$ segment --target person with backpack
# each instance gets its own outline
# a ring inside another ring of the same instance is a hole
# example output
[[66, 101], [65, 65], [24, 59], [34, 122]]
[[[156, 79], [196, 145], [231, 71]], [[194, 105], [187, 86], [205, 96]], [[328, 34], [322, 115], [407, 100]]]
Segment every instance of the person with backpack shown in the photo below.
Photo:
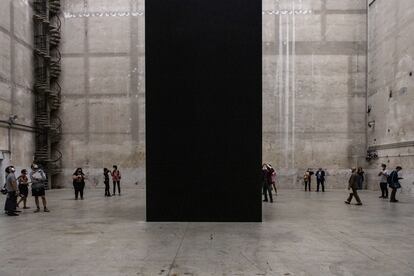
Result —
[[17, 212], [21, 212], [16, 210], [17, 206], [17, 202], [18, 190], [16, 178], [14, 174], [15, 170], [14, 166], [9, 166], [5, 169], [6, 175], [7, 173], [5, 187], [7, 191], [7, 196], [4, 209], [7, 215], [10, 216], [18, 216]]
[[381, 164], [382, 169], [378, 175], [380, 178], [380, 183], [381, 195], [379, 198], [389, 199], [388, 198], [388, 186], [387, 188], [388, 182], [389, 173], [386, 169], [386, 164]]
[[37, 207], [34, 213], [36, 213], [40, 212], [39, 197], [41, 197], [43, 206], [44, 212], [50, 212], [50, 211], [47, 207], [47, 203], [45, 195], [45, 187], [47, 179], [45, 174], [43, 170], [36, 164], [32, 164], [31, 168], [32, 170], [29, 175], [32, 183], [32, 194], [35, 198], [36, 207]]
[[85, 179], [85, 175], [82, 170], [82, 168], [77, 168], [73, 174], [72, 177], [73, 181], [73, 185], [75, 193], [75, 200], [78, 200], [78, 196], [80, 195], [80, 199], [83, 200], [84, 198]]
[[388, 178], [388, 183], [390, 188], [392, 189], [390, 198], [390, 202], [398, 202], [397, 198], [396, 200], [396, 195], [397, 189], [400, 189], [401, 187], [399, 180], [404, 178], [398, 176], [398, 172], [402, 170], [402, 168], [401, 166], [397, 166], [395, 170], [391, 172], [391, 173]]
[[121, 194], [120, 185], [121, 175], [120, 171], [118, 169], [117, 165], [113, 165], [112, 177], [113, 183], [113, 195], [117, 194], [116, 193], [116, 184], [118, 188], [118, 192], [120, 196]]
[[20, 203], [23, 202], [23, 209], [28, 209], [31, 207], [27, 207], [27, 199], [29, 191], [29, 180], [27, 176], [27, 171], [28, 170], [24, 169], [22, 170], [21, 171], [21, 175], [17, 178], [18, 184], [19, 193], [21, 197], [19, 201], [18, 200], [17, 205], [18, 207]]

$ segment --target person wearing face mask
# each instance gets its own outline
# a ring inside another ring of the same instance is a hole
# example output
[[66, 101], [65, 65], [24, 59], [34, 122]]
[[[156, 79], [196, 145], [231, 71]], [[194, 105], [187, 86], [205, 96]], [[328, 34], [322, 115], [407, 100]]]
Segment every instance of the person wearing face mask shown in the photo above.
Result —
[[10, 216], [18, 216], [16, 208], [17, 208], [17, 200], [18, 192], [17, 181], [15, 175], [15, 170], [14, 166], [9, 166], [5, 169], [6, 175], [7, 173], [6, 180], [6, 184], [7, 196], [4, 209], [7, 215]]
[[75, 200], [79, 199], [78, 198], [79, 193], [80, 195], [81, 200], [85, 199], [84, 198], [83, 196], [84, 194], [85, 180], [85, 176], [82, 170], [82, 168], [77, 168], [72, 177], [73, 179], [73, 185], [75, 192]]
[[28, 209], [31, 207], [27, 207], [27, 200], [29, 189], [28, 190], [29, 184], [29, 180], [27, 176], [27, 171], [28, 170], [25, 169], [21, 170], [21, 174], [17, 179], [19, 184], [18, 187], [21, 198], [18, 202], [17, 205], [18, 207], [20, 203], [23, 202], [23, 209]]

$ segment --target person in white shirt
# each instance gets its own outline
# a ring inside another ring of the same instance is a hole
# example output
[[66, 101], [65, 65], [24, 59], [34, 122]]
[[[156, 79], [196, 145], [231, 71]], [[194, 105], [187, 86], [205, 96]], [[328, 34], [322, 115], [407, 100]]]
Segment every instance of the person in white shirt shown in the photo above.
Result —
[[382, 169], [378, 175], [380, 178], [380, 182], [381, 196], [378, 198], [384, 198], [384, 199], [388, 198], [388, 189], [387, 185], [388, 181], [387, 181], [389, 174], [389, 173], [386, 169], [386, 164], [383, 164], [381, 165]]

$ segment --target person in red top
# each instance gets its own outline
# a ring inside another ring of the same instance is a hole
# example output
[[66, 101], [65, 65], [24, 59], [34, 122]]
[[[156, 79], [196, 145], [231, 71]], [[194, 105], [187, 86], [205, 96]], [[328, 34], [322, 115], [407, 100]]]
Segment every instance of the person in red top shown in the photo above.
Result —
[[116, 193], [116, 184], [118, 187], [118, 192], [120, 196], [121, 194], [120, 186], [121, 174], [119, 170], [118, 171], [117, 165], [113, 165], [113, 170], [111, 174], [112, 175], [113, 185], [113, 195], [117, 194]]

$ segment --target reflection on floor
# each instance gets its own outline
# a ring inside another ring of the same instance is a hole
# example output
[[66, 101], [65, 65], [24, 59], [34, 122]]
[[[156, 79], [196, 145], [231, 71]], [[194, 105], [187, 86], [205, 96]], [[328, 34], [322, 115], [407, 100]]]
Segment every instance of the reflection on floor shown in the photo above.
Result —
[[[300, 191], [281, 190], [274, 204], [263, 204], [264, 223], [145, 223], [145, 191], [142, 186], [135, 189], [128, 189], [124, 195], [108, 198], [103, 197], [104, 191], [100, 189], [88, 189], [85, 201], [74, 201], [71, 190], [56, 190], [47, 192], [51, 213], [32, 214], [32, 210], [23, 212], [19, 217], [0, 216], [0, 276], [29, 275], [268, 275], [414, 275], [414, 198], [410, 196], [399, 196], [400, 202], [395, 204], [379, 199], [377, 192], [360, 192], [364, 206], [345, 205], [346, 191], [329, 191], [325, 193], [307, 193]], [[33, 207], [33, 197], [29, 205]]]

